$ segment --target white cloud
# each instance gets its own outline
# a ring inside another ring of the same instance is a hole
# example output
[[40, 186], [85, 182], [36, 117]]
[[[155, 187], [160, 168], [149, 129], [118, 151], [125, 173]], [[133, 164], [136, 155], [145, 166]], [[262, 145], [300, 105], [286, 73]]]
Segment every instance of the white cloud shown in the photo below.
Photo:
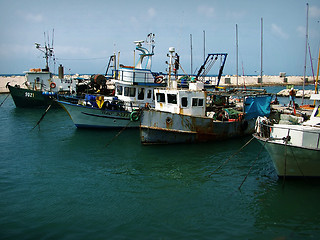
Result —
[[310, 12], [310, 17], [312, 17], [316, 18], [320, 17], [320, 8], [319, 8], [315, 6], [311, 6], [309, 10]]
[[148, 16], [152, 18], [156, 16], [156, 12], [154, 8], [149, 8], [148, 11]]
[[278, 36], [284, 39], [288, 39], [288, 34], [285, 33], [282, 29], [282, 28], [275, 24], [272, 24], [271, 27], [272, 32]]
[[16, 12], [18, 16], [19, 16], [27, 21], [36, 22], [42, 22], [44, 19], [43, 15], [39, 13], [38, 14], [28, 13], [19, 10]]
[[214, 16], [214, 8], [202, 5], [203, 6], [199, 6], [198, 9], [198, 13], [207, 17], [210, 18]]
[[43, 17], [42, 14], [32, 14], [28, 13], [30, 14], [26, 14], [25, 18], [28, 20], [35, 22], [41, 22], [43, 21]]
[[306, 28], [302, 26], [298, 26], [296, 30], [299, 36], [305, 36], [306, 34]]

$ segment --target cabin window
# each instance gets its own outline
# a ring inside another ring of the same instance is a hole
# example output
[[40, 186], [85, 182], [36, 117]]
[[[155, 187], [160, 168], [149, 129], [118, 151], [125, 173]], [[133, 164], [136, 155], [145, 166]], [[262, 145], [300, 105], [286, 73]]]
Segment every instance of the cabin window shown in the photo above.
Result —
[[125, 87], [124, 90], [124, 96], [135, 97], [135, 93], [136, 89], [135, 88]]
[[139, 88], [138, 91], [138, 100], [143, 100], [144, 98], [144, 88]]
[[196, 98], [192, 98], [192, 106], [201, 106], [199, 107], [203, 106], [204, 100], [202, 99]]
[[129, 96], [129, 87], [125, 87], [124, 90], [124, 96]]
[[149, 89], [147, 92], [147, 98], [150, 98], [148, 99], [152, 98], [152, 90]]
[[182, 97], [181, 100], [181, 107], [187, 107], [188, 105], [188, 98], [186, 97]]
[[137, 88], [130, 88], [130, 97], [135, 97], [136, 89]]
[[168, 103], [175, 104], [177, 104], [177, 95], [175, 94], [167, 94], [167, 97]]
[[122, 95], [123, 89], [123, 87], [121, 86], [117, 86], [116, 90], [117, 94], [118, 95]]
[[192, 106], [197, 106], [198, 100], [197, 98], [192, 98]]
[[156, 94], [157, 102], [165, 102], [165, 94], [163, 93], [158, 93]]

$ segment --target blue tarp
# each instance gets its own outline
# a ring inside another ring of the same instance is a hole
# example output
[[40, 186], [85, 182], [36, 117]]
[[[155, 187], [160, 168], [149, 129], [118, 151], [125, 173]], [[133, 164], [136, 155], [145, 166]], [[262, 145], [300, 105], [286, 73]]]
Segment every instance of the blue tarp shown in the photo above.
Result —
[[245, 101], [245, 119], [250, 120], [248, 119], [256, 118], [259, 116], [264, 116], [268, 117], [270, 114], [270, 104], [272, 97], [273, 96], [258, 96], [254, 97], [247, 97]]

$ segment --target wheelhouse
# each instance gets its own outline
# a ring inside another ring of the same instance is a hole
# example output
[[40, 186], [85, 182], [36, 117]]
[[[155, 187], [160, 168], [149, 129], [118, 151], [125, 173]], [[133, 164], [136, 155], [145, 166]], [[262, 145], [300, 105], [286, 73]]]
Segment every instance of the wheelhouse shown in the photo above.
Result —
[[162, 111], [195, 116], [205, 116], [205, 109], [206, 91], [179, 90], [169, 89], [155, 89], [155, 109]]

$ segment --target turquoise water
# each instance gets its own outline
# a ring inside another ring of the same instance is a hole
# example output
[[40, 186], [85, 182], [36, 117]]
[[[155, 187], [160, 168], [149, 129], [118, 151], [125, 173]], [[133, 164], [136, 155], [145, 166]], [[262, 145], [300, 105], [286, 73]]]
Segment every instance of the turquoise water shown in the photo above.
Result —
[[[0, 239], [320, 239], [320, 179], [281, 180], [277, 178], [269, 156], [259, 143], [254, 140], [241, 152], [224, 165], [212, 177], [208, 176], [235, 152], [243, 146], [251, 137], [214, 143], [187, 145], [143, 146], [139, 143], [139, 130], [126, 130], [107, 147], [105, 146], [120, 130], [105, 131], [76, 129], [67, 114], [61, 109], [51, 109], [38, 128], [32, 129], [44, 111], [35, 109], [16, 109], [10, 96], [0, 109]], [[252, 169], [240, 190], [238, 189], [252, 166]], [[6, 95], [0, 95], [1, 103]]]

